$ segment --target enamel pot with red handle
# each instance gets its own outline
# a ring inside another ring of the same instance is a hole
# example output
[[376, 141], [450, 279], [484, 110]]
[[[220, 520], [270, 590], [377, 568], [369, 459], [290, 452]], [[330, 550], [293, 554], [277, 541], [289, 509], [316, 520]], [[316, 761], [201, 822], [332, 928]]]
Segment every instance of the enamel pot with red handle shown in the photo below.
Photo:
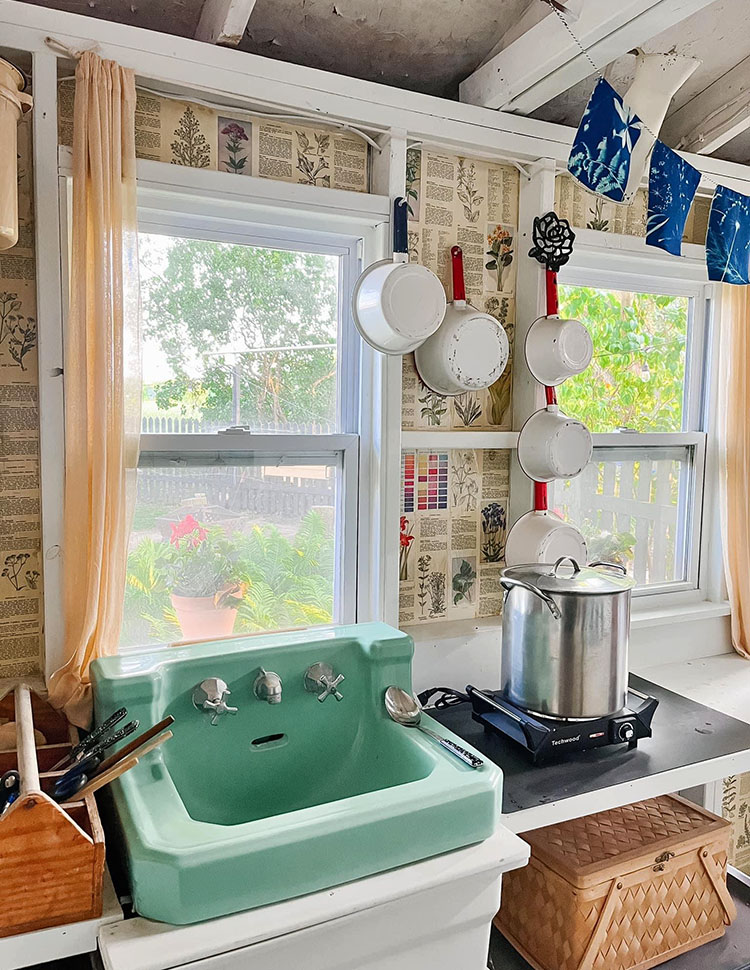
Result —
[[505, 331], [494, 317], [473, 307], [466, 299], [462, 250], [457, 245], [451, 249], [453, 288], [453, 299], [438, 330], [415, 350], [415, 362], [420, 378], [428, 388], [442, 395], [452, 396], [489, 387], [501, 376], [508, 362], [509, 344]]

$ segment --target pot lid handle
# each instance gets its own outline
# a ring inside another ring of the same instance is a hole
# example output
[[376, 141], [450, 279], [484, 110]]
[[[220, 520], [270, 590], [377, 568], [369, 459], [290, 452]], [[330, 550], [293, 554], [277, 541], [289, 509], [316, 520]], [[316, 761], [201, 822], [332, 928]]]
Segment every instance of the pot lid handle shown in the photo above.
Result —
[[627, 570], [625, 566], [619, 563], [604, 561], [596, 561], [589, 564], [589, 568], [604, 567], [620, 571], [623, 575], [627, 575]]
[[552, 573], [554, 576], [558, 576], [558, 570], [561, 564], [568, 561], [573, 567], [573, 576], [577, 575], [581, 570], [581, 568], [577, 561], [571, 556], [562, 556], [555, 562]]

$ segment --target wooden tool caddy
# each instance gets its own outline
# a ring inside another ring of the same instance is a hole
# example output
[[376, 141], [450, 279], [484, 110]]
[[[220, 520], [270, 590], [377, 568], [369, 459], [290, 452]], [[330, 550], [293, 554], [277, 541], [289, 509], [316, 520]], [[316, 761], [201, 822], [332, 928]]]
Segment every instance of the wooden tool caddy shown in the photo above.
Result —
[[[17, 727], [17, 750], [0, 752], [0, 774], [15, 768], [20, 772], [20, 795], [0, 819], [0, 938], [46, 927], [97, 918], [102, 914], [102, 883], [105, 864], [105, 847], [103, 830], [93, 794], [82, 800], [59, 804], [50, 797], [55, 781], [66, 770], [50, 770], [78, 740], [78, 732], [38, 694], [22, 683], [0, 699], [0, 717], [15, 720]], [[41, 731], [47, 743], [37, 747], [34, 737], [35, 729]]]

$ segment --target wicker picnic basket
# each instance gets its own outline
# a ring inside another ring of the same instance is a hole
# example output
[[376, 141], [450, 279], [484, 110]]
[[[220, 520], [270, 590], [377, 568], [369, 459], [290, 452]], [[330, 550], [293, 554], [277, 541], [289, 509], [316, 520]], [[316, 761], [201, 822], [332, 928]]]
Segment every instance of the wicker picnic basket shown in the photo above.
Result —
[[502, 906], [494, 921], [496, 926], [536, 970], [645, 970], [722, 935], [737, 913], [725, 883], [730, 823], [679, 797], [663, 796], [533, 831], [523, 836], [532, 847], [529, 866], [503, 876]]

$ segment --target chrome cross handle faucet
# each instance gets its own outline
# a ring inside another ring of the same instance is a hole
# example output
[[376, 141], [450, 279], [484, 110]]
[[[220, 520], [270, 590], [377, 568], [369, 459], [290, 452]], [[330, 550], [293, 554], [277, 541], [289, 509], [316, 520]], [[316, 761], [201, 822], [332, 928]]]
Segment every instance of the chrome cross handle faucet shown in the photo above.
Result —
[[344, 696], [337, 690], [338, 686], [345, 678], [343, 674], [334, 675], [334, 671], [330, 664], [319, 662], [308, 667], [305, 673], [304, 683], [306, 691], [317, 694], [319, 702], [324, 702], [328, 696], [333, 696], [340, 702]]
[[225, 699], [231, 694], [226, 683], [218, 678], [207, 678], [194, 688], [192, 696], [193, 705], [198, 709], [211, 712], [210, 724], [217, 725], [220, 716], [237, 713], [238, 708], [228, 706]]

